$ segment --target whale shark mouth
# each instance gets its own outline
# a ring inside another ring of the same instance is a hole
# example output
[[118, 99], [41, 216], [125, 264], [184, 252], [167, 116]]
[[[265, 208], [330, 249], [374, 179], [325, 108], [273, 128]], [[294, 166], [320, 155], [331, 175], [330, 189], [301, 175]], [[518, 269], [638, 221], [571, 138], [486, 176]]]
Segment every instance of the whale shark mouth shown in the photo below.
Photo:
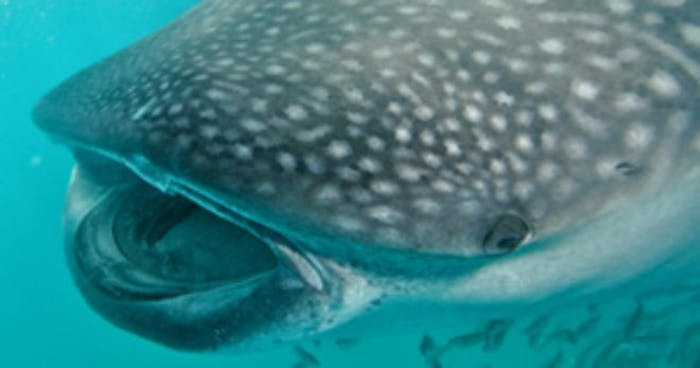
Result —
[[[295, 339], [295, 333], [304, 333], [296, 323], [319, 326], [321, 314], [313, 315], [314, 309], [333, 299], [335, 295], [318, 263], [274, 231], [231, 214], [225, 219], [181, 195], [162, 192], [120, 164], [97, 154], [76, 150], [77, 163], [69, 186], [65, 221], [65, 230], [67, 254], [72, 274], [88, 303], [101, 315], [121, 327], [174, 348], [189, 350], [214, 350], [225, 345], [245, 346], [280, 340], [276, 332]], [[295, 305], [303, 303], [309, 312], [295, 321]]]
[[123, 185], [112, 189], [83, 220], [76, 235], [75, 257], [81, 272], [92, 276], [106, 292], [126, 298], [143, 299], [158, 299], [211, 289], [224, 285], [249, 283], [267, 275], [277, 267], [277, 259], [269, 247], [249, 232], [210, 213], [183, 197], [164, 194], [142, 182], [136, 181], [128, 185]]

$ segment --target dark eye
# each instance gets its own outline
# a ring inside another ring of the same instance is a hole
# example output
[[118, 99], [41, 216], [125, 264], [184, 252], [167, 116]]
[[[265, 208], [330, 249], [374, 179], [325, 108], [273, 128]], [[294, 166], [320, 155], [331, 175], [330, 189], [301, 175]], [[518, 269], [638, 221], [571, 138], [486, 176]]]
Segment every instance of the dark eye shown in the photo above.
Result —
[[497, 218], [494, 224], [486, 234], [483, 241], [483, 248], [485, 253], [489, 255], [496, 255], [511, 252], [520, 246], [527, 238], [531, 231], [527, 223], [519, 216], [511, 214], [506, 214]]

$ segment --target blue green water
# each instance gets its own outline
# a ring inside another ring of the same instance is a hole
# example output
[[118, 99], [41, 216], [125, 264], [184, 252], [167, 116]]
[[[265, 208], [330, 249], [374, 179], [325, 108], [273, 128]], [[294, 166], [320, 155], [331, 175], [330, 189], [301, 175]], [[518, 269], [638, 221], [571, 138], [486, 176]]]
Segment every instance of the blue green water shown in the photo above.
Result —
[[[0, 0], [0, 125], [3, 129], [0, 135], [0, 209], [0, 233], [4, 237], [0, 262], [0, 290], [2, 297], [0, 308], [0, 367], [225, 367], [291, 367], [300, 359], [291, 347], [233, 356], [203, 355], [178, 352], [159, 346], [116, 328], [92, 312], [74, 287], [64, 260], [61, 225], [66, 186], [73, 159], [65, 148], [54, 144], [31, 123], [30, 109], [44, 93], [71, 74], [159, 28], [194, 4], [194, 0], [173, 0], [167, 1], [105, 0], [100, 1]], [[354, 347], [342, 347], [330, 340], [322, 340], [319, 347], [309, 342], [304, 344], [326, 367], [424, 367], [425, 363], [418, 350], [423, 330], [407, 334], [388, 337], [367, 335]], [[556, 367], [558, 353], [571, 348], [571, 338], [555, 326], [546, 333], [548, 343], [534, 354], [528, 339], [533, 335], [528, 330], [539, 316], [532, 316], [514, 328], [521, 333], [511, 333], [505, 350], [485, 351], [480, 343], [445, 357], [446, 367], [517, 366], [531, 367], [550, 362]], [[655, 338], [671, 341], [680, 337], [680, 332], [693, 333], [686, 337], [700, 340], [700, 333], [684, 326], [697, 326], [697, 316], [683, 315], [656, 335], [632, 338], [624, 348], [654, 350], [662, 345]], [[623, 330], [638, 329], [639, 305], [626, 299], [607, 309], [605, 324]], [[585, 305], [566, 313], [556, 324], [582, 327], [599, 316]], [[430, 331], [440, 344], [456, 333], [467, 333], [478, 330], [478, 326], [455, 326], [453, 333]], [[672, 304], [672, 312], [687, 313], [697, 306], [698, 299]], [[635, 366], [639, 360], [632, 359], [618, 366]], [[698, 348], [700, 341], [684, 345], [684, 349]], [[602, 350], [609, 346], [603, 341]]]

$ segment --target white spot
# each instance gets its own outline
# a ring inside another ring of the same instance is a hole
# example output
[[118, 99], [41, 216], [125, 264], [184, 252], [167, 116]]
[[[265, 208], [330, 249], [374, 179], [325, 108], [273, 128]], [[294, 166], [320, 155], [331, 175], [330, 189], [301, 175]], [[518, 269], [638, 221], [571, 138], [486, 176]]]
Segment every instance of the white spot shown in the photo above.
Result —
[[168, 110], [168, 114], [171, 115], [175, 115], [179, 114], [183, 111], [184, 107], [182, 104], [177, 103], [170, 106], [170, 107]]
[[464, 118], [471, 122], [478, 123], [482, 121], [483, 115], [483, 114], [479, 108], [473, 105], [467, 105], [464, 109], [463, 114]]
[[390, 207], [381, 205], [373, 207], [368, 210], [368, 215], [372, 218], [376, 220], [387, 224], [391, 224], [395, 223], [399, 221], [403, 218], [402, 214]]
[[496, 19], [496, 24], [500, 27], [507, 30], [516, 30], [521, 28], [521, 22], [519, 19], [509, 16], [501, 16]]
[[[199, 116], [205, 119], [213, 120], [216, 119], [217, 115], [216, 111], [214, 109], [210, 108], [206, 108], [199, 113]], [[183, 122], [185, 121], [179, 120]], [[189, 121], [186, 122], [189, 123]]]
[[564, 149], [567, 156], [572, 159], [576, 160], [585, 158], [587, 154], [587, 148], [583, 141], [576, 139], [570, 139], [564, 143]]
[[421, 156], [423, 160], [427, 165], [431, 167], [436, 168], [441, 167], [442, 163], [441, 157], [431, 152], [427, 152], [421, 155]]
[[234, 60], [230, 58], [223, 58], [225, 59], [221, 59], [216, 62], [216, 65], [222, 67], [226, 67], [234, 65]]
[[390, 48], [386, 47], [382, 47], [373, 51], [373, 56], [378, 59], [385, 59], [389, 58], [393, 56], [393, 52]]
[[687, 24], [687, 23], [680, 26], [680, 31], [683, 38], [685, 42], [695, 47], [700, 48], [700, 26], [692, 24]]
[[528, 83], [525, 87], [525, 92], [529, 94], [535, 95], [539, 95], [544, 93], [545, 92], [546, 92], [549, 87], [547, 83], [543, 81], [536, 81], [534, 82]]
[[395, 184], [389, 181], [383, 180], [377, 180], [371, 183], [371, 189], [376, 193], [382, 195], [393, 195], [399, 192], [399, 187]]
[[490, 120], [491, 126], [494, 130], [499, 132], [503, 132], [507, 129], [508, 125], [508, 122], [504, 116], [497, 114], [498, 115], [493, 115]]
[[325, 47], [323, 44], [319, 43], [311, 43], [313, 44], [308, 44], [305, 48], [308, 53], [313, 54], [320, 54], [324, 52], [325, 51]]
[[327, 149], [327, 153], [332, 157], [337, 159], [341, 159], [346, 157], [350, 155], [352, 151], [351, 147], [347, 142], [343, 141], [334, 140], [328, 145]]
[[578, 97], [582, 99], [591, 101], [597, 99], [599, 92], [599, 88], [593, 83], [587, 80], [575, 79], [571, 85], [571, 91]]
[[263, 113], [267, 111], [268, 106], [268, 102], [267, 101], [263, 99], [256, 98], [251, 100], [251, 107], [252, 111], [259, 113]]
[[432, 181], [431, 186], [435, 191], [443, 193], [451, 193], [455, 191], [455, 186], [447, 181], [438, 179], [439, 180]]
[[337, 186], [333, 185], [324, 185], [316, 194], [316, 199], [322, 202], [327, 203], [334, 203], [339, 201], [342, 197], [340, 192]]
[[521, 200], [525, 200], [530, 199], [533, 194], [535, 189], [534, 185], [531, 182], [521, 181], [515, 183], [513, 189], [515, 196]]
[[380, 138], [375, 136], [371, 136], [367, 138], [366, 143], [369, 148], [375, 151], [380, 151], [384, 149], [386, 145], [384, 141]]
[[616, 166], [618, 165], [619, 161], [611, 158], [607, 158], [601, 160], [597, 162], [596, 167], [596, 171], [601, 178], [608, 178], [615, 174], [616, 170]]
[[550, 104], [544, 104], [539, 106], [538, 107], [538, 114], [544, 119], [551, 122], [555, 121], [558, 117], [559, 113], [557, 109], [554, 105]]
[[527, 110], [521, 110], [516, 113], [515, 119], [518, 124], [526, 127], [531, 125], [534, 119], [533, 113]]
[[589, 56], [586, 60], [588, 64], [598, 69], [605, 71], [611, 71], [619, 68], [619, 63], [614, 59], [600, 55], [594, 54]]
[[220, 131], [218, 127], [209, 125], [205, 125], [200, 128], [200, 133], [204, 138], [208, 140], [212, 140], [217, 137], [220, 133]]
[[352, 233], [356, 232], [361, 231], [365, 228], [365, 225], [359, 220], [355, 218], [342, 215], [338, 215], [333, 218], [333, 222], [342, 229]]
[[400, 127], [395, 130], [395, 139], [400, 142], [402, 143], [406, 143], [410, 141], [412, 137], [411, 132], [407, 129], [403, 127]]
[[422, 176], [421, 171], [415, 167], [403, 164], [400, 164], [395, 167], [396, 174], [403, 180], [409, 182], [416, 182], [420, 180]]
[[283, 152], [276, 155], [278, 156], [276, 157], [277, 161], [284, 170], [290, 171], [294, 170], [297, 166], [297, 161], [294, 156], [289, 153]]
[[539, 181], [545, 183], [549, 182], [555, 178], [558, 174], [559, 167], [553, 162], [548, 161], [541, 164], [538, 168], [537, 173], [537, 177]]
[[634, 6], [630, 0], [606, 0], [606, 4], [609, 10], [613, 13], [619, 15], [626, 15], [634, 10]]
[[428, 121], [433, 118], [434, 114], [434, 110], [430, 107], [426, 105], [422, 105], [417, 107], [414, 111], [414, 115], [419, 119], [423, 121]]
[[506, 63], [511, 71], [515, 73], [519, 73], [526, 72], [529, 68], [529, 64], [525, 61], [521, 59], [517, 58], [514, 58], [507, 60]]
[[282, 75], [286, 74], [287, 71], [286, 70], [283, 66], [279, 65], [271, 65], [266, 68], [267, 73], [271, 75]]
[[557, 138], [555, 134], [551, 132], [543, 132], [540, 136], [540, 141], [543, 149], [547, 151], [551, 151], [555, 149], [557, 144]]
[[238, 144], [234, 146], [233, 150], [236, 157], [241, 160], [248, 160], [252, 159], [252, 150], [249, 146]]
[[248, 119], [243, 119], [241, 122], [241, 126], [246, 130], [253, 133], [258, 133], [266, 129], [266, 125], [264, 124], [260, 121], [253, 119], [246, 118]]
[[316, 126], [316, 127], [304, 130], [301, 130], [294, 135], [300, 141], [306, 143], [313, 143], [326, 136], [333, 129], [327, 125]]
[[641, 123], [637, 123], [630, 127], [627, 131], [625, 135], [625, 145], [631, 149], [643, 149], [649, 146], [653, 138], [653, 129], [649, 126]]
[[693, 146], [696, 151], [700, 151], [700, 134], [697, 134], [693, 142]]
[[366, 157], [362, 159], [358, 162], [358, 167], [363, 170], [370, 173], [377, 173], [382, 170], [382, 166], [379, 161], [378, 161], [372, 158]]
[[554, 38], [550, 38], [542, 41], [539, 45], [540, 49], [545, 52], [549, 54], [556, 55], [560, 55], [565, 51], [566, 47], [562, 41], [558, 39]]
[[506, 173], [507, 169], [507, 165], [502, 160], [496, 159], [492, 159], [489, 164], [489, 168], [491, 172], [495, 175], [502, 175]]
[[431, 199], [427, 198], [419, 198], [413, 202], [413, 206], [419, 211], [425, 214], [429, 214], [434, 215], [440, 212], [441, 208], [439, 204], [435, 201]]
[[452, 38], [456, 36], [457, 32], [456, 30], [451, 28], [439, 27], [436, 32], [439, 37], [444, 38]]
[[471, 14], [465, 11], [461, 10], [458, 10], [450, 12], [450, 18], [454, 19], [455, 20], [463, 21], [468, 20], [471, 16]]
[[357, 112], [352, 112], [352, 111], [346, 113], [346, 118], [351, 122], [355, 124], [366, 124], [370, 119], [368, 116]]
[[304, 120], [308, 118], [308, 114], [305, 108], [299, 105], [289, 105], [285, 111], [286, 115], [291, 119], [297, 121]]
[[615, 103], [615, 107], [619, 110], [623, 112], [628, 112], [641, 109], [645, 106], [644, 100], [639, 96], [633, 93], [622, 93], [616, 98]]
[[462, 151], [459, 145], [456, 140], [450, 139], [446, 139], [443, 143], [444, 146], [446, 151], [449, 156], [456, 156], [461, 155]]
[[435, 143], [435, 136], [432, 132], [428, 130], [425, 130], [420, 133], [419, 137], [422, 143], [427, 146], [433, 146]]
[[669, 98], [678, 96], [681, 92], [681, 87], [678, 81], [671, 74], [666, 71], [660, 70], [657, 69], [654, 73], [649, 79], [647, 83], [648, 87], [660, 97]]
[[504, 106], [508, 106], [508, 107], [512, 106], [515, 102], [515, 98], [511, 95], [503, 91], [499, 91], [494, 97], [495, 100], [499, 105]]
[[472, 57], [476, 63], [483, 65], [485, 65], [489, 64], [491, 60], [491, 56], [488, 52], [481, 50], [477, 50], [472, 53]]

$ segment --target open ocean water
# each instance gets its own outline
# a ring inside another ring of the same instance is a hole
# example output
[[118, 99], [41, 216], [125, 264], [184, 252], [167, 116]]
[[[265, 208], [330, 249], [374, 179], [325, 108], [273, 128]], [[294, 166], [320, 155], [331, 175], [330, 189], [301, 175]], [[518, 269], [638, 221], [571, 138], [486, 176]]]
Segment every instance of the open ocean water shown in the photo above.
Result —
[[[33, 0], [0, 0], [0, 205], [0, 232], [3, 236], [0, 263], [0, 367], [170, 367], [427, 367], [469, 367], [700, 367], [700, 325], [696, 312], [700, 302], [695, 275], [687, 280], [679, 280], [671, 296], [616, 300], [612, 295], [560, 311], [552, 317], [549, 310], [529, 314], [523, 320], [495, 319], [478, 324], [453, 325], [435, 330], [416, 329], [404, 334], [382, 331], [394, 323], [390, 319], [375, 321], [378, 332], [355, 336], [329, 337], [271, 350], [230, 355], [188, 353], [171, 350], [114, 327], [90, 309], [75, 286], [66, 266], [61, 225], [67, 184], [74, 161], [68, 150], [51, 142], [31, 120], [31, 109], [45, 93], [69, 76], [155, 31], [198, 2], [193, 0], [145, 1], [126, 0], [72, 1]], [[430, 358], [452, 338], [454, 347], [439, 354], [439, 360]], [[440, 305], [425, 308], [435, 314], [443, 313]], [[314, 358], [303, 357], [309, 352]], [[431, 339], [438, 347], [431, 347]]]

